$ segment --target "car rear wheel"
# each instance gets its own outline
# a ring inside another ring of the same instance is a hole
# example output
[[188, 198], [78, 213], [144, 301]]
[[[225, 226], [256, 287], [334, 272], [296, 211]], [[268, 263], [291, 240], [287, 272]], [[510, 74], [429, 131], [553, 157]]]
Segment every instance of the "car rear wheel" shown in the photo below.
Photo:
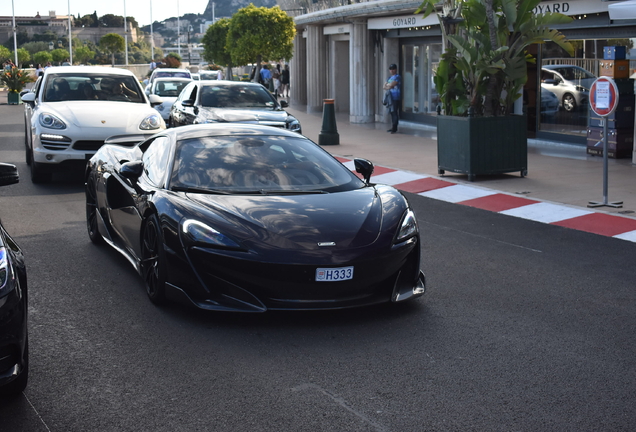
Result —
[[143, 231], [141, 250], [142, 259], [141, 268], [147, 294], [151, 301], [156, 304], [165, 304], [166, 261], [159, 223], [157, 216], [154, 214], [147, 218]]
[[572, 112], [576, 110], [577, 106], [576, 100], [572, 94], [566, 93], [563, 97], [563, 101], [562, 101], [564, 109], [568, 112]]
[[86, 204], [86, 218], [88, 234], [91, 241], [95, 244], [102, 244], [104, 241], [98, 230], [98, 215], [95, 180], [93, 176], [89, 175], [87, 179], [85, 188]]

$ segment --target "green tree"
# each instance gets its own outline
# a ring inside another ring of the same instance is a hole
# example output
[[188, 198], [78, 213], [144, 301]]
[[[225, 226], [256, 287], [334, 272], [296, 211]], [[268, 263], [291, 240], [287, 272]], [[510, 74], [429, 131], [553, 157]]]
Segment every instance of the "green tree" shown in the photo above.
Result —
[[50, 52], [54, 61], [60, 63], [64, 61], [70, 57], [68, 50], [60, 48], [56, 49], [55, 49]]
[[123, 29], [124, 22], [124, 18], [121, 16], [116, 15], [112, 14], [106, 14], [99, 18], [99, 21], [102, 27], [122, 27]]
[[100, 48], [107, 53], [111, 53], [111, 64], [114, 68], [115, 60], [115, 54], [119, 52], [124, 51], [125, 47], [125, 39], [120, 35], [116, 33], [109, 33], [100, 38]]
[[258, 7], [252, 4], [239, 10], [232, 18], [229, 26], [226, 45], [232, 59], [232, 63], [236, 65], [244, 65], [255, 62], [260, 70], [260, 62], [282, 59], [291, 59], [293, 50], [293, 41], [295, 34], [295, 25], [293, 19], [284, 12], [277, 6], [272, 8]]
[[29, 51], [30, 54], [33, 55], [38, 52], [48, 50], [48, 44], [47, 42], [39, 41], [35, 41], [37, 42], [32, 41], [24, 44], [20, 47]]
[[18, 65], [22, 65], [22, 67], [25, 67], [25, 63], [27, 63], [31, 60], [31, 56], [28, 50], [27, 50], [23, 48], [18, 48], [17, 52], [18, 56]]
[[7, 48], [1, 45], [0, 46], [0, 63], [3, 63], [8, 60], [12, 58], [12, 54], [10, 50]]
[[96, 53], [86, 46], [80, 46], [75, 49], [74, 59], [79, 63], [81, 64], [85, 64], [86, 63], [90, 60], [94, 58]]
[[[204, 49], [203, 56], [204, 59], [211, 64], [216, 64], [224, 66], [231, 67], [232, 63], [232, 58], [229, 51], [225, 48], [231, 19], [227, 18], [223, 18], [208, 27], [202, 41]], [[231, 79], [231, 75], [228, 74], [228, 79]]]
[[48, 50], [46, 51], [42, 51], [38, 52], [33, 55], [33, 60], [37, 66], [37, 64], [39, 64], [43, 66], [44, 66], [49, 62], [53, 61], [53, 57], [52, 56]]

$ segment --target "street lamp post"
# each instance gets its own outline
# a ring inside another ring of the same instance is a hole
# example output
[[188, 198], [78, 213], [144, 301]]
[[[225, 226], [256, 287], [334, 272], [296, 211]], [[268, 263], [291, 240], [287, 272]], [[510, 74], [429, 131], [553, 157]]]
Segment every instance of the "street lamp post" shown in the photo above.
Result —
[[128, 66], [128, 33], [126, 15], [126, 1], [124, 0], [124, 22], [125, 42], [125, 65]]
[[177, 35], [178, 51], [179, 57], [181, 57], [180, 38], [180, 19], [179, 4], [179, 0], [177, 0]]
[[18, 66], [18, 60], [17, 43], [16, 24], [15, 20], [14, 1], [12, 0], [12, 16], [13, 22], [12, 20], [13, 26], [13, 38], [14, 48], [15, 66]]
[[73, 58], [72, 39], [71, 16], [70, 7], [70, 0], [68, 0], [68, 24], [69, 30], [68, 28], [69, 40], [69, 52], [70, 58], [69, 56], [69, 61], [72, 66], [73, 62]]
[[150, 24], [151, 44], [151, 62], [155, 61], [154, 60], [154, 42], [153, 29], [152, 10], [152, 0], [150, 0]]

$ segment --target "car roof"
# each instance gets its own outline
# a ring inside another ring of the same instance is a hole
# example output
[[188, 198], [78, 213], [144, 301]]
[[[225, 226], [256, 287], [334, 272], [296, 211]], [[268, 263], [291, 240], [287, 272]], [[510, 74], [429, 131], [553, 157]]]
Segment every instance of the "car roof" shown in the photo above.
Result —
[[167, 135], [171, 135], [178, 140], [211, 136], [227, 136], [246, 135], [269, 136], [282, 136], [299, 139], [309, 139], [295, 132], [288, 131], [284, 129], [267, 126], [253, 124], [231, 123], [218, 123], [216, 124], [203, 124], [183, 126], [166, 130], [160, 133]]
[[98, 73], [102, 75], [122, 75], [135, 76], [132, 72], [126, 69], [116, 68], [110, 68], [95, 66], [61, 66], [57, 67], [50, 67], [45, 70], [45, 75], [53, 73], [58, 74], [68, 74], [72, 75], [86, 73]]
[[563, 65], [548, 65], [542, 66], [543, 69], [547, 69], [552, 70], [559, 68], [576, 68], [586, 70], [576, 65], [561, 64]]
[[196, 82], [197, 84], [204, 85], [212, 85], [225, 87], [242, 86], [240, 87], [250, 86], [254, 87], [256, 86], [263, 87], [261, 83], [257, 83], [245, 81], [238, 81], [216, 80], [201, 80]]
[[156, 82], [163, 82], [167, 81], [172, 82], [179, 81], [186, 82], [190, 82], [194, 80], [190, 78], [178, 77], [158, 77], [153, 81]]

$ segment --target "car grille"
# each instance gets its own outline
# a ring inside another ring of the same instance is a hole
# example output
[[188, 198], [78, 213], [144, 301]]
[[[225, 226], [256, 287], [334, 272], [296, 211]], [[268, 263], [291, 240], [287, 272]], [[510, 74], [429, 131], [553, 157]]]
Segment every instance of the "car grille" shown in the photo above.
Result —
[[86, 151], [97, 151], [104, 143], [104, 141], [91, 141], [85, 140], [83, 141], [76, 141], [74, 145], [73, 144], [73, 149], [77, 150]]
[[50, 140], [41, 137], [41, 144], [45, 149], [50, 150], [64, 150], [68, 149], [71, 143], [71, 139], [59, 140]]

